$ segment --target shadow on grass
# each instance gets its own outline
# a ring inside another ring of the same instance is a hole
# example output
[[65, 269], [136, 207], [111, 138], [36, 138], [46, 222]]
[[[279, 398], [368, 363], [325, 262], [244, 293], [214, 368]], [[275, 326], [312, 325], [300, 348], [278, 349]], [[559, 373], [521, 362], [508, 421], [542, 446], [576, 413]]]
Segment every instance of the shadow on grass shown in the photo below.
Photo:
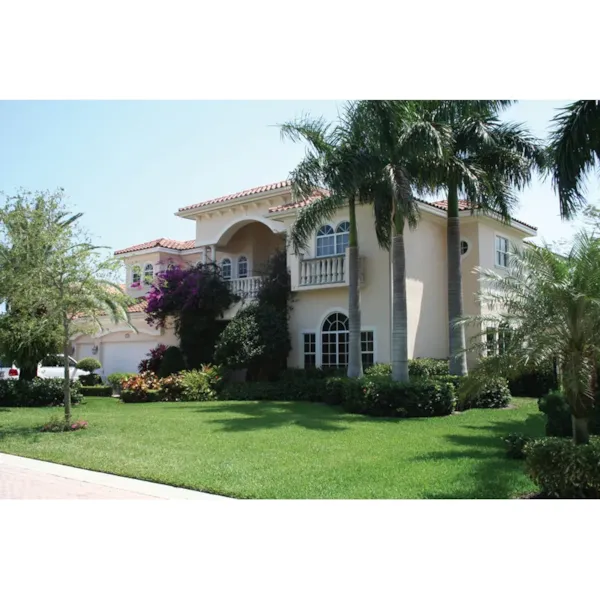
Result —
[[[458, 489], [454, 493], [442, 495], [426, 493], [425, 497], [435, 499], [453, 499], [476, 498], [499, 499], [515, 497], [515, 488], [523, 473], [523, 461], [506, 457], [506, 448], [503, 438], [512, 432], [534, 437], [544, 436], [544, 419], [542, 413], [535, 415], [530, 415], [523, 422], [507, 421], [492, 422], [487, 425], [464, 425], [462, 429], [474, 431], [470, 436], [467, 432], [463, 435], [451, 434], [443, 437], [456, 448], [445, 452], [433, 452], [415, 459], [415, 461], [454, 461], [464, 459], [473, 459], [470, 469], [465, 469], [465, 476], [459, 483]], [[477, 431], [481, 431], [481, 435], [477, 435]]]
[[41, 425], [36, 426], [8, 426], [0, 427], [0, 440], [5, 439], [11, 437], [29, 437], [34, 436], [30, 441], [36, 441], [38, 434], [40, 435], [44, 432], [41, 432]]
[[293, 402], [241, 402], [208, 403], [203, 407], [178, 405], [177, 409], [186, 408], [202, 414], [222, 415], [234, 413], [237, 415], [214, 419], [210, 421], [221, 426], [221, 431], [236, 432], [247, 432], [261, 429], [265, 430], [294, 425], [310, 430], [327, 431], [341, 431], [347, 429], [347, 424], [365, 418], [360, 416], [344, 413], [339, 409], [328, 405]]

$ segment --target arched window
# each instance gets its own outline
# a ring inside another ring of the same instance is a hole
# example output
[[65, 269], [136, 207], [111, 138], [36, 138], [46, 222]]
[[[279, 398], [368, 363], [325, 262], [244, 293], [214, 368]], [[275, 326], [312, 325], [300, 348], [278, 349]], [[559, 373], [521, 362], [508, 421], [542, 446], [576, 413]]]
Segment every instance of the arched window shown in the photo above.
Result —
[[232, 264], [230, 259], [228, 258], [224, 258], [221, 262], [221, 270], [223, 279], [228, 280], [232, 279]]
[[461, 256], [463, 256], [467, 254], [469, 250], [469, 244], [467, 240], [462, 239], [460, 242], [460, 250]]
[[348, 317], [341, 313], [333, 313], [326, 318], [322, 327], [321, 337], [322, 367], [327, 368], [342, 368], [347, 367], [348, 363], [349, 329], [349, 321]]
[[349, 240], [350, 224], [347, 220], [339, 224], [336, 229], [335, 242], [335, 254], [344, 254], [349, 244]]
[[317, 244], [316, 253], [317, 257], [331, 256], [335, 254], [335, 233], [333, 229], [330, 225], [323, 225], [317, 233]]
[[248, 261], [247, 257], [243, 256], [241, 256], [238, 260], [238, 278], [247, 278], [248, 276]]
[[153, 265], [148, 263], [145, 267], [144, 272], [144, 283], [149, 286], [152, 282], [154, 277], [154, 272]]
[[141, 267], [138, 265], [136, 265], [132, 267], [132, 277], [131, 281], [132, 287], [134, 286], [136, 287], [140, 285], [141, 281]]

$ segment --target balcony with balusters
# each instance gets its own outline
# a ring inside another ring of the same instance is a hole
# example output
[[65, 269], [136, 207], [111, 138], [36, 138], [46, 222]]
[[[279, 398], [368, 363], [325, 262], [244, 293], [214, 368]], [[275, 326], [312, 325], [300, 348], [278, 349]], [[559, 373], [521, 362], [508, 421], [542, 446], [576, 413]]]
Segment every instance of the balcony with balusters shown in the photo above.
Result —
[[[292, 277], [292, 290], [297, 291], [348, 286], [349, 282], [348, 273], [348, 251], [343, 254], [314, 258], [306, 258], [301, 255], [298, 258], [298, 265], [297, 278]], [[359, 256], [359, 283], [363, 284], [363, 258]]]
[[252, 299], [256, 297], [261, 286], [263, 278], [262, 276], [254, 276], [250, 277], [247, 277], [231, 279], [226, 282], [232, 293], [244, 300], [245, 299]]

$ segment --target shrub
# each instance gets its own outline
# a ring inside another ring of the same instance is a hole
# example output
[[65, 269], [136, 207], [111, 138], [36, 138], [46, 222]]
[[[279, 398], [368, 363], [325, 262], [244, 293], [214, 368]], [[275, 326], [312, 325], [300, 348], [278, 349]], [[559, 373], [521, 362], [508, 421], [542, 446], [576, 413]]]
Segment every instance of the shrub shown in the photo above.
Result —
[[418, 379], [405, 383], [396, 382], [384, 377], [371, 377], [362, 379], [362, 396], [352, 396], [341, 404], [345, 410], [373, 416], [410, 418], [448, 415], [453, 411], [455, 404], [454, 390], [450, 384], [446, 383]]
[[[151, 372], [145, 372], [141, 374], [127, 379], [122, 382], [121, 396], [121, 400], [128, 403], [137, 402], [145, 402], [156, 401], [159, 399], [158, 394], [160, 386], [159, 381], [155, 374]], [[150, 393], [155, 391], [155, 395]]]
[[49, 422], [44, 425], [41, 429], [42, 432], [58, 432], [73, 431], [81, 429], [86, 429], [88, 426], [88, 422], [84, 420], [80, 420], [70, 423], [66, 421], [61, 417], [53, 416]]
[[251, 379], [271, 379], [281, 372], [282, 358], [286, 358], [291, 348], [288, 326], [288, 318], [287, 313], [267, 304], [252, 304], [239, 311], [222, 332], [218, 340], [215, 350], [215, 362], [234, 369], [247, 368]]
[[100, 375], [93, 373], [88, 374], [79, 376], [79, 380], [83, 386], [87, 386], [102, 385], [102, 379]]
[[131, 390], [121, 390], [120, 400], [124, 403], [140, 403], [157, 402], [161, 400], [160, 395], [160, 390], [152, 389], [153, 390], [148, 390], [142, 394], [136, 392]]
[[182, 381], [182, 374], [175, 374], [161, 379], [159, 383], [159, 394], [158, 394], [160, 401], [171, 402], [181, 401], [183, 395], [184, 389]]
[[507, 407], [511, 399], [510, 391], [507, 380], [503, 378], [490, 378], [485, 380], [481, 385], [476, 388], [472, 388], [470, 375], [461, 380], [458, 392], [460, 410], [466, 410], [476, 408], [503, 408]]
[[113, 392], [117, 394], [120, 393], [123, 382], [128, 379], [133, 377], [137, 377], [137, 373], [112, 373], [106, 378], [113, 388]]
[[[546, 419], [545, 432], [547, 436], [566, 437], [572, 437], [572, 420], [570, 407], [564, 395], [561, 391], [555, 390], [548, 393], [538, 400], [538, 407], [540, 411], [546, 415]], [[590, 434], [595, 434], [600, 433], [600, 403], [596, 400], [592, 414], [588, 421], [588, 427]]]
[[[358, 412], [362, 398], [363, 391], [363, 383], [362, 379], [352, 379], [345, 377], [330, 377], [324, 383], [324, 391], [321, 385], [319, 386], [321, 391], [319, 400], [332, 405], [341, 405], [350, 412]], [[350, 410], [355, 408], [357, 410]]]
[[[449, 376], [449, 364], [447, 360], [443, 359], [421, 358], [417, 358], [409, 360], [409, 376], [412, 378], [428, 378]], [[386, 377], [391, 376], [392, 369], [390, 364], [379, 363], [368, 367], [365, 371], [365, 376]]]
[[181, 379], [180, 383], [182, 389], [181, 400], [199, 402], [208, 401], [217, 399], [217, 394], [222, 382], [222, 377], [217, 367], [206, 365], [199, 370], [184, 371], [181, 375]]
[[446, 375], [438, 375], [431, 378], [436, 381], [450, 384], [453, 388], [456, 396], [458, 396], [458, 391], [462, 381], [463, 377], [461, 376], [445, 374]]
[[175, 346], [170, 346], [165, 351], [163, 355], [162, 360], [157, 373], [160, 378], [164, 378], [182, 371], [185, 369], [185, 361], [182, 353], [179, 347]]
[[147, 357], [140, 362], [138, 366], [138, 372], [140, 373], [151, 372], [157, 375], [167, 348], [166, 344], [159, 344], [147, 353]]
[[259, 400], [280, 401], [285, 400], [290, 401], [321, 402], [325, 401], [326, 390], [330, 380], [320, 378], [313, 379], [289, 381], [282, 380], [272, 382], [264, 381], [228, 383], [219, 395], [222, 400]]
[[[37, 407], [58, 406], [63, 404], [64, 398], [64, 394], [63, 379], [43, 379], [37, 378], [31, 381], [13, 380], [0, 380], [0, 406], [15, 407]], [[77, 404], [83, 399], [80, 391], [81, 387], [79, 381], [71, 381], [71, 404]]]
[[589, 444], [581, 445], [575, 445], [569, 440], [549, 437], [538, 439], [527, 444], [525, 448], [526, 461], [525, 466], [526, 471], [533, 481], [540, 487], [542, 492], [549, 496], [559, 498], [600, 498], [600, 440], [595, 438]]
[[88, 357], [80, 360], [77, 364], [77, 369], [85, 371], [91, 374], [96, 370], [101, 369], [102, 365], [98, 359], [92, 357]]
[[296, 368], [288, 368], [280, 374], [279, 380], [292, 383], [300, 382], [304, 382], [308, 380], [325, 380], [329, 375], [329, 371], [320, 368], [312, 367], [304, 369]]
[[525, 459], [525, 454], [524, 449], [526, 444], [533, 440], [530, 437], [520, 433], [512, 433], [503, 438], [503, 440], [507, 447], [507, 457], [515, 459]]
[[93, 385], [91, 386], [82, 386], [80, 390], [82, 396], [87, 397], [108, 397], [112, 396], [112, 386], [100, 385]]
[[409, 360], [409, 376], [414, 377], [430, 378], [432, 377], [448, 375], [449, 373], [449, 361], [445, 359], [421, 358], [417, 358], [415, 359]]
[[551, 365], [547, 369], [543, 369], [524, 373], [516, 377], [509, 380], [509, 386], [511, 395], [528, 397], [539, 398], [557, 388], [558, 384], [554, 371]]

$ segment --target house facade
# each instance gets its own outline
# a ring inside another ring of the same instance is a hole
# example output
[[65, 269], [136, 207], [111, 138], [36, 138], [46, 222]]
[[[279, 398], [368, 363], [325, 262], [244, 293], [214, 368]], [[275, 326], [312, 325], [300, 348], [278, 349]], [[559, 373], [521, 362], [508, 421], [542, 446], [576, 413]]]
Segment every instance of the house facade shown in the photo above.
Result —
[[[131, 321], [137, 331], [125, 324], [106, 324], [102, 332], [73, 339], [76, 358], [95, 355], [103, 364], [103, 374], [134, 371], [145, 354], [159, 343], [176, 346], [177, 340], [172, 329], [156, 329], [145, 324], [144, 297], [157, 273], [173, 264], [182, 265], [216, 261], [232, 289], [244, 299], [228, 310], [223, 319], [231, 319], [245, 302], [250, 302], [259, 288], [266, 261], [277, 250], [286, 250], [294, 300], [290, 320], [292, 350], [287, 361], [290, 367], [337, 367], [346, 365], [348, 358], [348, 210], [340, 209], [332, 220], [315, 232], [303, 254], [297, 255], [286, 244], [286, 238], [299, 212], [310, 200], [294, 201], [289, 182], [283, 181], [181, 208], [174, 214], [195, 223], [195, 239], [181, 242], [162, 238], [114, 252], [124, 261], [126, 272], [125, 292], [141, 301], [131, 308]], [[408, 317], [408, 357], [446, 358], [448, 354], [447, 278], [446, 269], [446, 206], [444, 202], [421, 202], [419, 206], [421, 217], [418, 227], [405, 234]], [[363, 365], [391, 361], [391, 265], [389, 252], [379, 247], [375, 234], [371, 206], [359, 206], [357, 210], [360, 275]], [[515, 220], [509, 226], [493, 215], [474, 214], [464, 203], [460, 211], [464, 314], [478, 314], [481, 309], [475, 299], [480, 284], [473, 269], [478, 266], [505, 271], [510, 248], [522, 246], [524, 240], [537, 235], [534, 227]]]

